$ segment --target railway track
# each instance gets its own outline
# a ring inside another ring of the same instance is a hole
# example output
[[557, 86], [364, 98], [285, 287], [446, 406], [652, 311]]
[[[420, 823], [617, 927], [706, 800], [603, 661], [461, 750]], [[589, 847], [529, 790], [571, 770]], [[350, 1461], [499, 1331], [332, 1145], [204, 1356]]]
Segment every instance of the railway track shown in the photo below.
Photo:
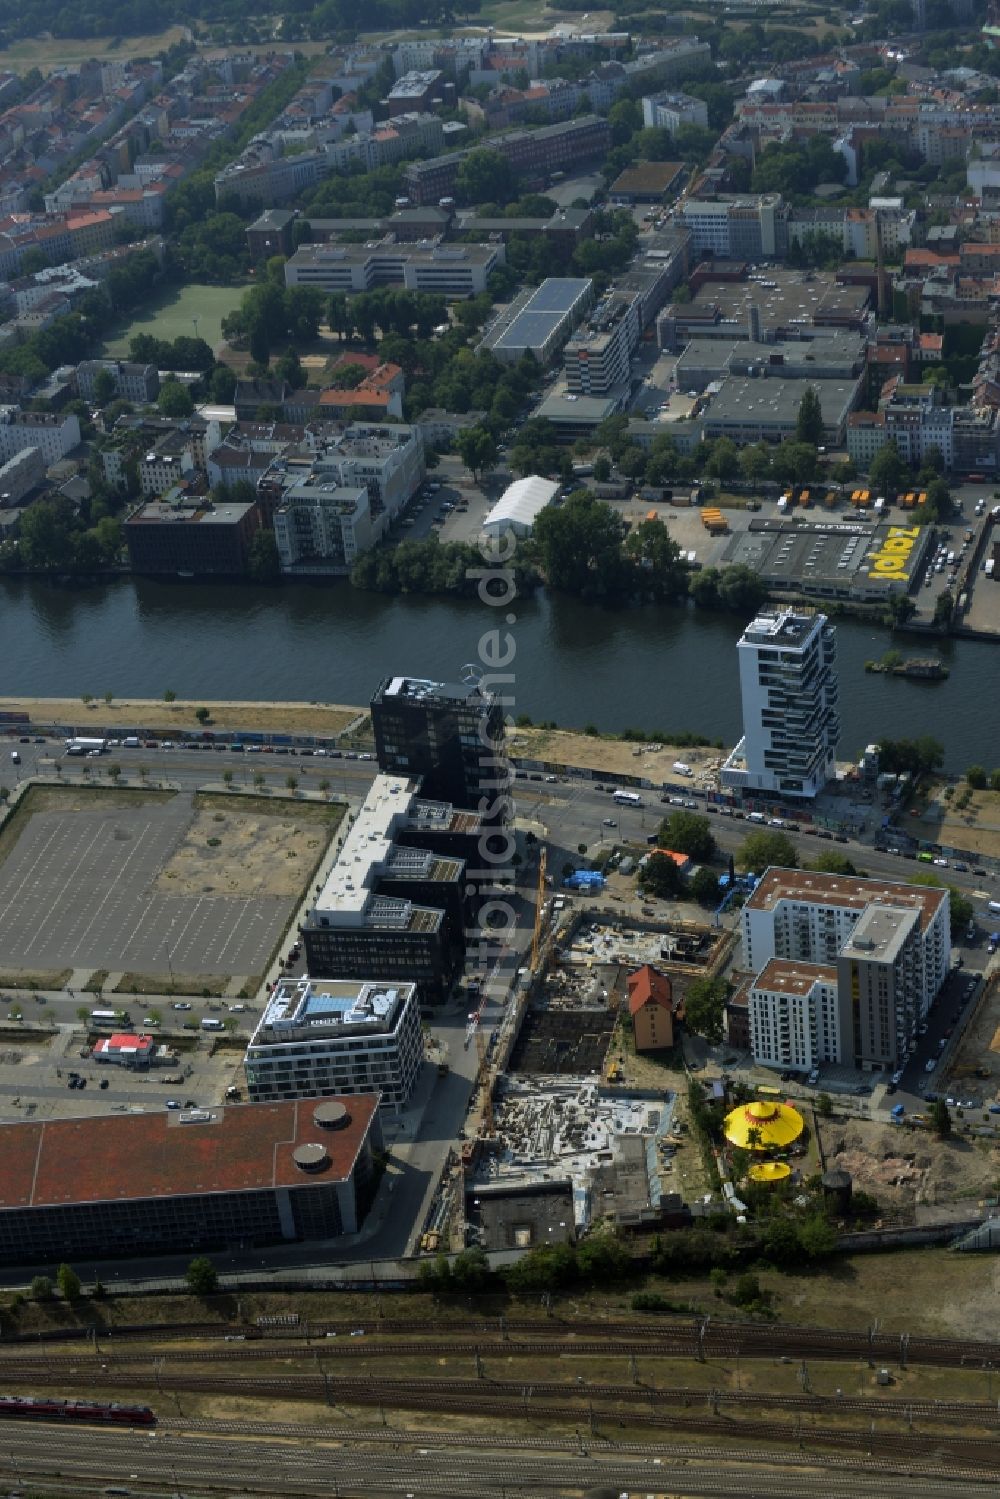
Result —
[[[1000, 1467], [1000, 1434], [980, 1438], [954, 1432], [877, 1429], [871, 1416], [864, 1427], [830, 1426], [801, 1418], [818, 1413], [816, 1404], [800, 1405], [794, 1397], [776, 1397], [770, 1403], [788, 1414], [785, 1419], [727, 1414], [723, 1395], [714, 1407], [711, 1393], [692, 1397], [690, 1392], [638, 1392], [633, 1386], [571, 1391], [562, 1386], [494, 1385], [480, 1381], [456, 1381], [444, 1387], [436, 1382], [332, 1380], [322, 1374], [245, 1378], [167, 1373], [157, 1377], [159, 1393], [197, 1393], [244, 1398], [308, 1401], [344, 1407], [383, 1407], [440, 1413], [481, 1416], [486, 1408], [492, 1416], [511, 1420], [556, 1421], [591, 1431], [636, 1427], [721, 1435], [743, 1442], [752, 1439], [793, 1445], [890, 1454], [901, 1459], [923, 1456], [946, 1457], [992, 1470]], [[100, 1384], [135, 1389], [134, 1374], [101, 1372]], [[92, 1387], [94, 1376], [90, 1373], [69, 1378]], [[881, 1414], [906, 1420], [902, 1405]], [[833, 1400], [817, 1406], [828, 1415], [840, 1404]], [[636, 1408], [648, 1397], [659, 1409]], [[757, 1402], [747, 1402], [743, 1409], [752, 1410]], [[713, 1408], [699, 1415], [701, 1405]]]
[[[900, 1397], [894, 1400], [851, 1395], [775, 1394], [724, 1389], [694, 1389], [688, 1386], [654, 1386], [639, 1380], [630, 1384], [587, 1383], [579, 1389], [561, 1381], [509, 1380], [487, 1374], [481, 1379], [453, 1377], [434, 1378], [433, 1389], [440, 1394], [465, 1397], [474, 1402], [503, 1397], [523, 1400], [525, 1390], [530, 1389], [532, 1399], [569, 1397], [634, 1406], [696, 1408], [705, 1404], [716, 1410], [778, 1409], [800, 1414], [845, 1413], [875, 1420], [926, 1421], [1000, 1428], [1000, 1408], [993, 1402], [930, 1400]], [[410, 1396], [427, 1392], [428, 1380], [354, 1375], [344, 1378], [320, 1371], [276, 1376], [269, 1380], [304, 1399], [320, 1398], [331, 1404], [365, 1404], [406, 1405]], [[108, 1370], [37, 1371], [36, 1384], [92, 1387], [94, 1383], [136, 1384], [135, 1373], [116, 1375], [113, 1367]], [[190, 1389], [193, 1375], [165, 1374], [149, 1361], [149, 1384], [165, 1389]], [[230, 1389], [263, 1382], [212, 1378], [212, 1387]], [[0, 1379], [12, 1371], [0, 1363]]]
[[[1000, 1345], [983, 1342], [831, 1333], [824, 1329], [764, 1329], [751, 1324], [708, 1324], [700, 1331], [698, 1327], [659, 1329], [642, 1324], [630, 1330], [629, 1337], [609, 1336], [610, 1328], [597, 1338], [573, 1330], [558, 1336], [515, 1337], [495, 1330], [415, 1339], [386, 1338], [380, 1332], [366, 1332], [364, 1336], [342, 1337], [339, 1331], [320, 1334], [311, 1342], [285, 1343], [252, 1340], [234, 1347], [156, 1350], [158, 1362], [240, 1363], [312, 1356], [321, 1348], [337, 1360], [482, 1354], [501, 1351], [505, 1358], [555, 1356], [571, 1353], [604, 1357], [638, 1355], [709, 1359], [787, 1357], [804, 1360], [893, 1363], [947, 1367], [1000, 1368]], [[53, 1361], [51, 1354], [5, 1352], [0, 1361], [0, 1374], [49, 1366]], [[102, 1362], [125, 1366], [147, 1363], [154, 1355], [149, 1352], [119, 1352], [113, 1340], [106, 1340], [98, 1352]]]
[[[440, 1348], [502, 1342], [506, 1353], [521, 1347], [551, 1346], [560, 1337], [575, 1346], [597, 1343], [601, 1352], [630, 1351], [640, 1345], [685, 1354], [750, 1357], [784, 1353], [807, 1358], [869, 1358], [891, 1363], [901, 1357], [907, 1362], [945, 1366], [1000, 1366], [1000, 1343], [815, 1327], [777, 1326], [686, 1318], [651, 1326], [649, 1321], [534, 1319], [506, 1317], [475, 1318], [453, 1326], [436, 1321], [381, 1318], [367, 1327], [361, 1350], [351, 1345], [349, 1336], [359, 1325], [344, 1319], [305, 1325], [293, 1341], [284, 1329], [279, 1336], [252, 1328], [222, 1328], [213, 1324], [182, 1324], [176, 1327], [136, 1326], [110, 1330], [114, 1342], [140, 1340], [172, 1341], [176, 1339], [245, 1337], [252, 1346], [214, 1351], [219, 1361], [252, 1356], [264, 1358], [297, 1352], [318, 1339], [344, 1339], [349, 1352], [424, 1353]], [[88, 1329], [74, 1329], [70, 1338], [61, 1330], [5, 1347], [5, 1358], [30, 1356], [13, 1353], [15, 1348], [36, 1348], [43, 1342], [67, 1343], [88, 1338]], [[161, 1357], [191, 1357], [185, 1351], [163, 1352]]]

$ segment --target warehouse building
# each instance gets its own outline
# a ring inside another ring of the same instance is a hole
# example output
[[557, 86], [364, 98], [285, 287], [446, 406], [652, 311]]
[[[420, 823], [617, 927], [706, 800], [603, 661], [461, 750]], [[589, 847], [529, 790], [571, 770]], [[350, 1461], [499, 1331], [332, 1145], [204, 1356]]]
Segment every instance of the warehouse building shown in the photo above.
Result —
[[744, 565], [764, 578], [769, 592], [823, 599], [854, 599], [873, 603], [913, 590], [934, 541], [929, 527], [888, 525], [860, 517], [851, 520], [811, 519], [813, 511], [799, 511], [785, 518], [754, 518], [747, 529], [732, 535], [721, 560], [723, 565]]
[[865, 342], [862, 334], [849, 330], [832, 330], [821, 339], [761, 343], [746, 339], [729, 341], [711, 338], [694, 338], [685, 346], [675, 365], [675, 382], [679, 389], [703, 391], [711, 384], [730, 376], [772, 379], [849, 380], [859, 375], [865, 367]]
[[515, 481], [506, 489], [500, 499], [487, 514], [483, 522], [483, 530], [486, 535], [498, 536], [509, 530], [519, 537], [529, 536], [540, 513], [552, 502], [559, 491], [559, 483], [533, 475]]
[[[709, 440], [724, 436], [740, 445], [766, 441], [776, 443], [794, 439], [799, 408], [803, 394], [803, 381], [729, 376], [720, 383], [704, 413], [704, 437]], [[835, 447], [843, 444], [848, 417], [861, 399], [863, 376], [847, 380], [816, 380], [812, 385], [821, 407], [826, 445]]]
[[358, 1231], [374, 1191], [373, 1153], [381, 1144], [377, 1097], [361, 1096], [139, 1114], [125, 1114], [0, 1125], [0, 1263], [36, 1266], [66, 1260], [197, 1252], [329, 1238]]
[[275, 985], [243, 1059], [251, 1101], [370, 1094], [379, 1097], [382, 1109], [399, 1112], [406, 1106], [419, 1075], [424, 1052], [416, 984], [284, 977]]
[[488, 349], [502, 362], [515, 363], [529, 350], [542, 366], [551, 363], [590, 306], [593, 298], [593, 281], [589, 278], [569, 278], [556, 277], [544, 279], [540, 286], [523, 291], [492, 324], [478, 347]]

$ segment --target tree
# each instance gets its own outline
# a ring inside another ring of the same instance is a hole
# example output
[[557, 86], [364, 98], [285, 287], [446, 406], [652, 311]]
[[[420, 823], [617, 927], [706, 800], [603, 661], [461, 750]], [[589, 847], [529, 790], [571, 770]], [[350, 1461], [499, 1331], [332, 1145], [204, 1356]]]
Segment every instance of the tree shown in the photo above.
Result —
[[791, 839], [784, 833], [774, 830], [759, 829], [748, 835], [738, 852], [736, 861], [742, 869], [760, 873], [770, 866], [797, 868], [797, 852]]
[[41, 1301], [51, 1300], [53, 1295], [53, 1284], [50, 1278], [44, 1275], [36, 1275], [30, 1283], [29, 1294], [34, 1300]]
[[796, 422], [796, 440], [817, 447], [823, 442], [824, 432], [824, 421], [819, 396], [814, 386], [807, 385], [800, 401]]
[[946, 628], [950, 625], [954, 613], [955, 601], [951, 591], [946, 589], [937, 596], [932, 622], [935, 626]]
[[817, 1099], [816, 1106], [816, 1111], [822, 1118], [830, 1118], [833, 1112], [833, 1104], [831, 1098], [827, 1093], [821, 1092]]
[[288, 789], [294, 793], [299, 785], [298, 779], [294, 774], [290, 773], [285, 777], [285, 784]]
[[839, 853], [831, 850], [818, 855], [810, 867], [815, 870], [833, 874], [852, 877], [857, 876], [858, 872], [852, 861]]
[[205, 1256], [199, 1256], [192, 1259], [184, 1276], [193, 1295], [205, 1297], [214, 1294], [218, 1287], [218, 1276], [215, 1267], [210, 1259]]
[[75, 1011], [77, 1018], [81, 1023], [85, 1023], [89, 1021], [90, 1012], [86, 1005], [79, 1005]]
[[80, 1298], [82, 1289], [79, 1277], [73, 1269], [66, 1263], [61, 1263], [58, 1269], [56, 1279], [60, 1294], [67, 1302], [74, 1302]]
[[495, 439], [489, 430], [481, 426], [462, 429], [455, 438], [454, 445], [463, 462], [475, 480], [479, 480], [484, 470], [494, 467], [497, 457], [497, 447]]
[[251, 540], [247, 555], [247, 572], [249, 577], [256, 582], [273, 582], [280, 576], [281, 569], [278, 549], [274, 531], [269, 528], [262, 528], [255, 533]]
[[764, 442], [745, 447], [739, 452], [739, 465], [743, 478], [756, 488], [757, 484], [769, 474], [772, 460], [770, 450]]
[[197, 721], [204, 726], [211, 720], [211, 711], [206, 707], [203, 706], [196, 709], [195, 714]]
[[952, 1134], [952, 1119], [946, 1101], [942, 1098], [938, 1097], [932, 1105], [930, 1111], [931, 1124], [940, 1139], [946, 1139]]
[[187, 388], [175, 379], [167, 379], [161, 387], [157, 401], [158, 408], [162, 415], [170, 418], [181, 419], [191, 415], [194, 409], [194, 402]]
[[694, 861], [700, 863], [708, 862], [714, 857], [716, 846], [708, 818], [689, 811], [677, 810], [664, 819], [659, 832], [660, 840], [663, 846], [688, 855]]
[[231, 787], [233, 780], [233, 771], [228, 769], [223, 772], [223, 781], [227, 788]]
[[970, 788], [978, 790], [986, 788], [987, 782], [987, 776], [984, 767], [977, 765], [973, 765], [968, 768], [966, 772], [966, 779]]
[[685, 1024], [692, 1030], [702, 1035], [713, 1044], [717, 1044], [723, 1040], [723, 1020], [728, 988], [725, 980], [720, 977], [712, 978], [705, 977], [694, 980], [688, 988], [684, 997]]
[[105, 407], [113, 400], [117, 392], [117, 384], [110, 371], [101, 368], [95, 377], [93, 387], [93, 393], [95, 405]]
[[900, 455], [895, 440], [891, 438], [875, 456], [869, 468], [869, 478], [872, 488], [888, 497], [893, 496], [906, 486], [909, 481], [909, 470]]
[[175, 690], [168, 688], [164, 691], [163, 698], [164, 702], [171, 703], [175, 701], [177, 695]]
[[691, 877], [688, 882], [688, 890], [691, 896], [701, 904], [707, 907], [715, 907], [719, 900], [719, 881], [715, 872], [706, 866], [701, 866]]
[[253, 774], [253, 782], [255, 789], [260, 790], [264, 787], [266, 780], [264, 773], [258, 771]]
[[639, 884], [642, 891], [666, 899], [675, 898], [681, 894], [684, 888], [683, 878], [675, 861], [665, 854], [657, 852], [648, 857], [639, 874]]
[[456, 191], [462, 202], [469, 206], [489, 202], [505, 203], [513, 196], [515, 189], [514, 173], [507, 159], [495, 151], [487, 148], [477, 148], [470, 151], [459, 167], [456, 176]]

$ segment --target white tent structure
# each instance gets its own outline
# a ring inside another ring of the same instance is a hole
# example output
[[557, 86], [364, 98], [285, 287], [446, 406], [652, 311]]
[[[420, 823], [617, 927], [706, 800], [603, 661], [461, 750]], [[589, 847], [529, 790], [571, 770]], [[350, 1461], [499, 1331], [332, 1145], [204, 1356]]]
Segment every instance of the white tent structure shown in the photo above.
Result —
[[559, 489], [559, 484], [536, 475], [532, 475], [517, 480], [511, 484], [484, 519], [483, 530], [486, 534], [497, 535], [509, 529], [517, 536], [526, 536], [530, 533], [539, 514], [553, 500]]

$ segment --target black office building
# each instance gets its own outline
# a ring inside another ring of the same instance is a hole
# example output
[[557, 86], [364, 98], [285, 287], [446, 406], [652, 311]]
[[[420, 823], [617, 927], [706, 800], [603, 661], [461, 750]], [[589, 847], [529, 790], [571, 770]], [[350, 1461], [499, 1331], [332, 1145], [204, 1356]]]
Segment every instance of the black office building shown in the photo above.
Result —
[[372, 699], [371, 712], [378, 762], [382, 771], [420, 778], [421, 796], [480, 811], [487, 823], [506, 822], [510, 816], [510, 770], [506, 755], [503, 706], [496, 694], [482, 691], [477, 683], [444, 683], [396, 675], [382, 680]]

